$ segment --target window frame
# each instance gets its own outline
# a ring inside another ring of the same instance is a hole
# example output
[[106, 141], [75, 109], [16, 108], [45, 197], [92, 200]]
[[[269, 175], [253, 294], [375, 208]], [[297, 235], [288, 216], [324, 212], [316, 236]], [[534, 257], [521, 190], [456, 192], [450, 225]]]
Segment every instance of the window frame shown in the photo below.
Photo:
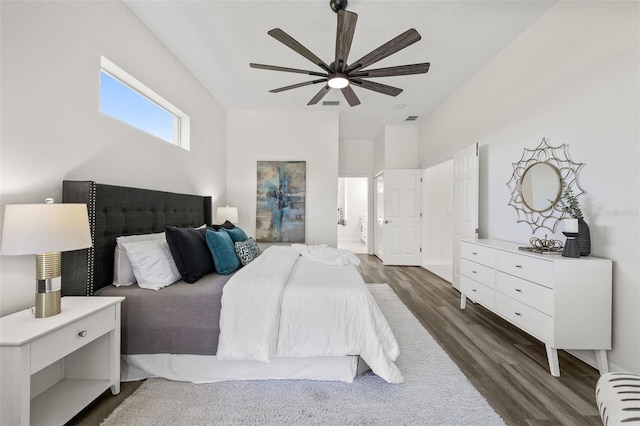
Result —
[[[101, 55], [101, 68], [100, 73], [104, 73], [120, 82], [149, 101], [173, 115], [173, 141], [168, 141], [153, 135], [159, 139], [182, 148], [188, 151], [190, 150], [190, 117], [161, 96], [105, 57]], [[148, 134], [152, 134], [145, 130], [130, 123], [126, 123]], [[102, 103], [100, 98], [99, 106], [101, 109]]]

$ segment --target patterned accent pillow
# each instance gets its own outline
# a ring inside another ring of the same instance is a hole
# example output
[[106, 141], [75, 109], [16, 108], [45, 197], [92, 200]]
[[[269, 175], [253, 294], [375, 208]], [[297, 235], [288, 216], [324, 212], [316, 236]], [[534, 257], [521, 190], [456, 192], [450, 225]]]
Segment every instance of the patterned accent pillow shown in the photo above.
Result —
[[235, 252], [240, 260], [241, 264], [244, 266], [252, 261], [260, 255], [260, 250], [258, 245], [254, 239], [250, 237], [244, 241], [234, 243]]

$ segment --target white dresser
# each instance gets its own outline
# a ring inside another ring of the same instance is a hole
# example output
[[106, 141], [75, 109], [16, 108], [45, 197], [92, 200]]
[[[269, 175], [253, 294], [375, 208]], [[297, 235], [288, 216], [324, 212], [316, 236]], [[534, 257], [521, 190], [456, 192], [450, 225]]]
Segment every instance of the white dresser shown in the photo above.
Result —
[[120, 305], [124, 297], [70, 297], [62, 297], [62, 313], [46, 318], [35, 318], [29, 309], [0, 318], [0, 398], [1, 404], [0, 425], [60, 425], [65, 423], [106, 390], [110, 388], [114, 395], [120, 392]]
[[460, 275], [461, 309], [465, 308], [467, 298], [482, 305], [541, 341], [545, 344], [551, 375], [560, 376], [557, 349], [594, 350], [601, 375], [608, 372], [608, 367], [606, 351], [611, 349], [612, 287], [612, 260], [593, 257], [570, 258], [555, 254], [537, 254], [517, 249], [519, 244], [497, 240], [462, 240], [460, 250]]

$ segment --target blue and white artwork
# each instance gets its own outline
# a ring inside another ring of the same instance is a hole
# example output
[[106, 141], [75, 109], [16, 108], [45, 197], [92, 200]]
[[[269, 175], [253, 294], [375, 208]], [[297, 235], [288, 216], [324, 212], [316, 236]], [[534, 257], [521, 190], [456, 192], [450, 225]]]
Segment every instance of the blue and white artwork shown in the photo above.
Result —
[[256, 240], [260, 242], [274, 242], [301, 243], [305, 242], [305, 202], [306, 180], [306, 161], [257, 161], [257, 200], [256, 223]]

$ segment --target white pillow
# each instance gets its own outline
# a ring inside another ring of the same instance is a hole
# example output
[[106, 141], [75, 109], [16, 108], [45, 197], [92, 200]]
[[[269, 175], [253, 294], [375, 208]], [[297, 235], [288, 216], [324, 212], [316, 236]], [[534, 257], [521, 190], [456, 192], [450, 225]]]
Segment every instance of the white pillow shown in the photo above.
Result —
[[132, 285], [136, 283], [136, 279], [133, 270], [132, 266], [125, 250], [122, 246], [122, 243], [136, 241], [166, 240], [164, 231], [161, 233], [124, 236], [116, 238], [116, 247], [114, 253], [114, 261], [113, 284], [115, 287]]
[[139, 287], [147, 289], [159, 290], [159, 289], [170, 285], [181, 279], [181, 276], [171, 255], [168, 243], [164, 240], [157, 239], [146, 241], [134, 241], [122, 243], [131, 263], [134, 275]]

